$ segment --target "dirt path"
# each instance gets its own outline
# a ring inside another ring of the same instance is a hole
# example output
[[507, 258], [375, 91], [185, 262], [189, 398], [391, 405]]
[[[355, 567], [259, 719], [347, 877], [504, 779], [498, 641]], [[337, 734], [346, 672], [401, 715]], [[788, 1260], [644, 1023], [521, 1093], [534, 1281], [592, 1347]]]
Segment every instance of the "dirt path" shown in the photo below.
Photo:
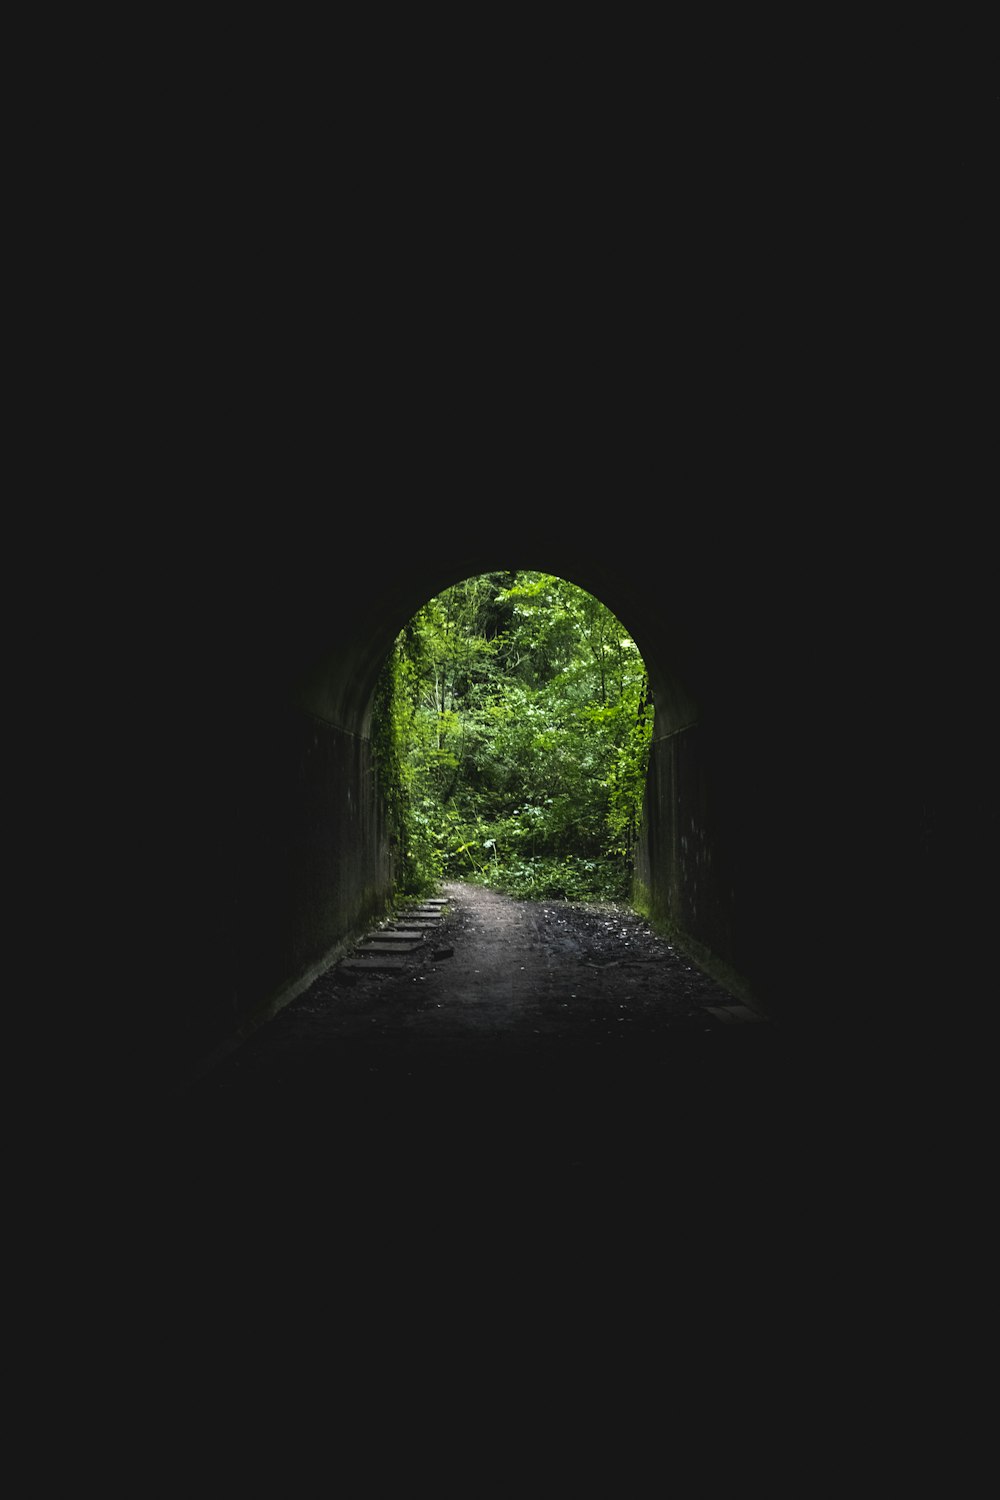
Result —
[[284, 1079], [387, 1070], [397, 1074], [485, 1063], [553, 1066], [565, 1058], [601, 1066], [613, 1055], [670, 1060], [680, 1034], [711, 1034], [752, 1018], [740, 1002], [650, 929], [639, 915], [624, 905], [516, 900], [474, 884], [450, 883], [441, 888], [447, 902], [440, 923], [409, 957], [389, 960], [400, 967], [385, 973], [370, 962], [335, 964], [199, 1088], [201, 1093], [275, 1087]]
[[[170, 1114], [171, 1128], [188, 1136], [201, 1161], [214, 1151], [228, 1173], [235, 1158], [329, 1173], [423, 1180], [472, 1173], [544, 1180], [582, 1171], [645, 1172], [686, 1139], [688, 1148], [759, 1135], [772, 1091], [776, 1049], [771, 1026], [739, 1020], [739, 1002], [656, 935], [633, 910], [619, 905], [518, 901], [474, 885], [449, 884], [441, 892], [449, 903], [438, 926], [402, 968], [388, 974], [336, 965], [185, 1095]], [[752, 1094], [751, 1118], [741, 1113]]]
[[[302, 1374], [322, 1401], [321, 1430], [338, 1417], [339, 1388], [356, 1390], [384, 1442], [399, 1359], [409, 1353], [413, 1377], [397, 1401], [428, 1393], [439, 1425], [451, 1408], [437, 1365], [443, 1327], [462, 1333], [458, 1384], [483, 1407], [477, 1376], [466, 1377], [470, 1350], [492, 1364], [510, 1329], [521, 1328], [532, 1369], [561, 1341], [594, 1383], [617, 1376], [621, 1332], [635, 1329], [644, 1372], [659, 1314], [666, 1348], [681, 1312], [699, 1320], [722, 1297], [762, 1305], [761, 1274], [809, 1257], [809, 1194], [825, 1179], [798, 1080], [799, 1065], [768, 1024], [725, 1022], [713, 1013], [733, 1000], [624, 907], [521, 902], [465, 885], [445, 888], [451, 909], [411, 964], [384, 974], [337, 965], [165, 1111], [152, 1141], [123, 1120], [114, 1202], [118, 1236], [99, 1242], [116, 1277], [135, 1281], [128, 1316], [145, 1339], [150, 1304], [186, 1333], [182, 1369], [199, 1366], [212, 1386], [205, 1412], [216, 1412], [219, 1350], [238, 1350], [254, 1384], [238, 1415], [268, 1422], [270, 1389]], [[613, 1341], [604, 1373], [583, 1353], [603, 1327]], [[289, 1453], [300, 1428], [294, 1419], [278, 1440]], [[260, 1360], [272, 1329], [277, 1357]], [[697, 1268], [715, 1287], [695, 1293]]]

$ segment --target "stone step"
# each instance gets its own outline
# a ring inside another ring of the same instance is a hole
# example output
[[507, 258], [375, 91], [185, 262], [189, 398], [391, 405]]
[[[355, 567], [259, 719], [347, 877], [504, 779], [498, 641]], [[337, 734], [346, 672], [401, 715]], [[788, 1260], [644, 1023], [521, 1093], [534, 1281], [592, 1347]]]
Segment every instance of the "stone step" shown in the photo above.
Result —
[[377, 929], [368, 934], [368, 938], [373, 941], [382, 940], [390, 942], [422, 942], [422, 935], [421, 931], [409, 927], [405, 928], [391, 928]]
[[367, 958], [344, 959], [337, 967], [339, 971], [345, 971], [349, 973], [377, 973], [402, 971], [413, 966], [408, 960], [399, 956], [373, 955]]
[[422, 946], [422, 939], [405, 943], [375, 939], [359, 944], [355, 950], [357, 955], [374, 954], [386, 954], [390, 953], [403, 954], [415, 952]]

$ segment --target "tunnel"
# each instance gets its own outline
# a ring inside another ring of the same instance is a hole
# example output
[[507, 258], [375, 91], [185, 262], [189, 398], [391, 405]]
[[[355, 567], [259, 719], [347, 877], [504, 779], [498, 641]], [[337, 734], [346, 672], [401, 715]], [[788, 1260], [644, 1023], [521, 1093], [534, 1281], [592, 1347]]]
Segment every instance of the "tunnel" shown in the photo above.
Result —
[[[100, 426], [116, 503], [109, 528], [101, 495], [71, 504], [97, 545], [94, 572], [53, 525], [40, 560], [68, 560], [103, 625], [105, 572], [127, 575], [131, 588], [106, 633], [124, 645], [86, 660], [108, 696], [152, 711], [112, 752], [129, 777], [127, 818], [163, 876], [147, 886], [145, 857], [123, 873], [145, 920], [127, 994], [129, 1103], [167, 1094], [289, 1013], [297, 993], [385, 908], [394, 874], [371, 748], [372, 691], [397, 629], [438, 589], [493, 568], [543, 569], [586, 588], [618, 615], [638, 644], [652, 679], [656, 721], [638, 872], [656, 916], [831, 1081], [820, 1106], [832, 1141], [857, 1147], [804, 1225], [802, 1192], [818, 1175], [796, 1092], [779, 1100], [776, 1133], [802, 1144], [771, 1213], [739, 1196], [711, 1257], [691, 1242], [695, 1213], [677, 1213], [674, 1138], [659, 1150], [641, 1223], [589, 1192], [567, 1257], [527, 1234], [491, 1277], [483, 1269], [495, 1204], [471, 1227], [459, 1196], [442, 1264], [474, 1267], [457, 1296], [407, 1271], [433, 1233], [420, 1213], [327, 1226], [335, 1172], [355, 1137], [321, 1138], [316, 1223], [291, 1225], [280, 1192], [301, 1140], [283, 1132], [280, 1170], [248, 1192], [261, 1215], [230, 1229], [226, 1177], [247, 1152], [228, 1136], [203, 1173], [211, 1216], [156, 1202], [148, 1236], [161, 1255], [115, 1310], [165, 1372], [166, 1385], [137, 1380], [134, 1408], [159, 1412], [156, 1450], [174, 1451], [175, 1413], [257, 1461], [261, 1444], [237, 1436], [298, 1368], [314, 1385], [327, 1436], [329, 1354], [368, 1407], [394, 1375], [399, 1396], [432, 1385], [444, 1307], [464, 1330], [492, 1312], [512, 1266], [529, 1265], [547, 1305], [522, 1349], [487, 1336], [479, 1352], [534, 1358], [557, 1296], [581, 1352], [605, 1284], [604, 1347], [579, 1363], [597, 1408], [632, 1360], [638, 1382], [689, 1314], [703, 1369], [747, 1371], [769, 1416], [804, 1413], [807, 1439], [784, 1447], [815, 1456], [816, 1366], [838, 1352], [909, 1355], [929, 1288], [934, 1328], [962, 1326], [953, 1297], [983, 1227], [955, 1214], [974, 1133], [966, 1127], [971, 1068], [995, 1006], [997, 901], [996, 571], [986, 464], [974, 472], [988, 387], [978, 371], [983, 309], [928, 245], [989, 243], [939, 225], [933, 168], [949, 151], [907, 152], [914, 116], [885, 108], [886, 133], [854, 127], [851, 104], [825, 95], [823, 140], [779, 104], [766, 142], [755, 109], [719, 113], [709, 90], [681, 130], [634, 131], [631, 110], [607, 150], [580, 159], [572, 212], [535, 139], [523, 165], [540, 190], [505, 221], [495, 172], [439, 173], [443, 215], [422, 212], [433, 153], [400, 196], [394, 179], [413, 133], [409, 117], [377, 172], [355, 142], [269, 108], [259, 152], [241, 154], [241, 111], [226, 113], [227, 151], [194, 144], [204, 192], [162, 217], [163, 278], [140, 279], [128, 304], [141, 373], [129, 392], [141, 422]], [[103, 1264], [97, 1292], [135, 1257], [134, 1194], [150, 1165], [136, 1152], [114, 1180], [116, 1244], [94, 1233], [85, 1160], [77, 1228]], [[273, 1327], [302, 1332], [228, 1381], [270, 1300]], [[61, 703], [61, 675], [76, 647], [75, 615], [43, 654], [47, 701]], [[722, 1160], [740, 1175], [758, 1079], [744, 1090]], [[430, 1309], [408, 1366], [399, 1362], [402, 1300]], [[476, 1440], [503, 1430], [460, 1359]], [[358, 1310], [370, 1361], [354, 1368], [343, 1347], [344, 1309]], [[604, 1263], [578, 1295], [564, 1268], [598, 1241]], [[864, 1435], [885, 1390], [846, 1406], [846, 1427]], [[905, 1171], [916, 1187], [903, 1238], [891, 1223]], [[106, 904], [110, 967], [120, 961], [121, 912]], [[626, 1451], [642, 1406], [604, 1428]], [[329, 1310], [287, 1295], [324, 1277]], [[57, 930], [70, 896], [55, 883], [44, 914]], [[154, 1309], [184, 1332], [164, 1357]], [[439, 1398], [417, 1459], [439, 1438], [445, 1406]], [[381, 1288], [353, 1273], [370, 1246]], [[189, 1225], [176, 1254], [164, 1243], [171, 1218]], [[931, 185], [900, 208], [899, 179]], [[198, 1129], [180, 1169], [204, 1159]], [[131, 1133], [132, 1113], [115, 1111], [115, 1138]], [[79, 1307], [105, 1310], [88, 1281]], [[81, 727], [61, 715], [62, 749]], [[720, 1155], [700, 1152], [712, 1185]], [[343, 164], [367, 190], [345, 190]]]
[[[203, 785], [185, 788], [201, 820], [196, 838], [216, 852], [204, 920], [183, 951], [183, 972], [158, 1019], [155, 1052], [168, 1077], [181, 1078], [266, 1022], [385, 912], [393, 896], [394, 868], [372, 747], [373, 692], [396, 635], [420, 606], [448, 585], [490, 570], [528, 568], [559, 575], [591, 592], [621, 618], [646, 661], [655, 705], [655, 725], [636, 874], [654, 921], [673, 934], [695, 960], [786, 1034], [833, 1046], [863, 1027], [871, 1038], [883, 1033], [897, 995], [908, 993], [908, 1026], [926, 1015], [926, 992], [947, 948], [947, 915], [964, 902], [967, 957], [975, 952], [979, 920], [947, 802], [968, 796], [920, 738], [898, 739], [896, 714], [925, 664], [918, 651], [888, 676], [869, 619], [819, 560], [789, 555], [785, 523], [695, 504], [654, 511], [622, 528], [605, 511], [521, 502], [461, 504], [452, 499], [414, 503], [345, 530], [341, 516], [314, 505], [235, 527], [215, 615], [204, 626], [197, 677], [210, 699]], [[935, 857], [951, 857], [953, 879], [944, 886], [932, 870]], [[220, 650], [203, 653], [205, 632]]]

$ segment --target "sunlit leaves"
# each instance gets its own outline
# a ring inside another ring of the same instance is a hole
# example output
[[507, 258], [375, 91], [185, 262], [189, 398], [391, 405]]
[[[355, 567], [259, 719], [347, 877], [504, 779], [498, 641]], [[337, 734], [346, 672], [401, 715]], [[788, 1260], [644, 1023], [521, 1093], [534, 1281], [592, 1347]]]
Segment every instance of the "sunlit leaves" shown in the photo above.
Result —
[[428, 602], [401, 636], [396, 649], [394, 736], [401, 749], [407, 805], [407, 874], [412, 888], [447, 874], [486, 879], [518, 893], [600, 895], [625, 893], [640, 819], [652, 718], [644, 667], [637, 647], [614, 615], [588, 593], [552, 575], [524, 572], [472, 578]]

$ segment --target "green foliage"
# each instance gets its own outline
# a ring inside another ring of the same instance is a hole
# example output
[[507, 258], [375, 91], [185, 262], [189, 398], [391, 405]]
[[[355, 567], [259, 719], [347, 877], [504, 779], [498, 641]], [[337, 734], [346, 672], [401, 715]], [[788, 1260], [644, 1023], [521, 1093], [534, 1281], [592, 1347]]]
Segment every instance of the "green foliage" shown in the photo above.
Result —
[[379, 761], [395, 788], [391, 816], [399, 850], [402, 889], [420, 893], [447, 876], [481, 881], [516, 895], [616, 898], [628, 895], [640, 821], [653, 714], [645, 671], [638, 649], [616, 617], [590, 594], [552, 575], [520, 571], [471, 578], [429, 601], [401, 635], [383, 676], [377, 712], [392, 721], [379, 730]]

